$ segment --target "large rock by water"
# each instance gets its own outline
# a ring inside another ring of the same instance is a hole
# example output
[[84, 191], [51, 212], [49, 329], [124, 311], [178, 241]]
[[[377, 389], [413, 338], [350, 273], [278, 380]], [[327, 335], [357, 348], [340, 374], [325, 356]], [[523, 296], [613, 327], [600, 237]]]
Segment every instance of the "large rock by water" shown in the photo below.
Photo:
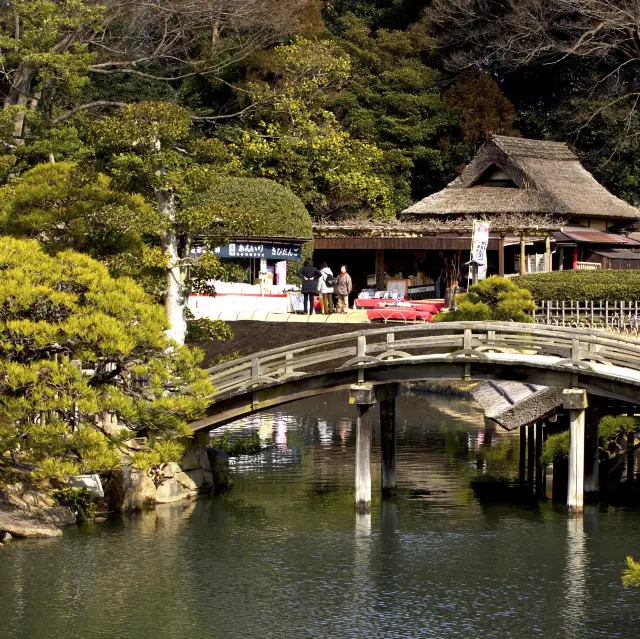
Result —
[[[19, 508], [6, 503], [0, 504], [0, 531], [8, 532], [13, 537], [49, 538], [62, 536], [62, 530], [50, 522], [46, 521]], [[73, 519], [75, 524], [75, 516]]]
[[156, 486], [146, 472], [128, 467], [124, 467], [120, 470], [112, 472], [105, 488], [105, 496], [110, 509], [120, 512], [128, 512], [153, 508], [156, 502]]
[[55, 502], [48, 492], [21, 482], [10, 485], [3, 489], [2, 494], [3, 501], [13, 505], [20, 509], [28, 512], [56, 506]]
[[174, 462], [169, 462], [160, 469], [159, 474], [162, 479], [157, 487], [156, 494], [156, 503], [169, 503], [194, 497], [197, 493], [198, 487], [191, 477], [187, 473], [183, 472], [178, 464]]
[[[18, 482], [4, 488], [0, 493], [0, 504], [5, 506], [4, 511], [10, 514], [12, 520], [16, 522], [19, 518], [19, 513], [23, 511], [26, 529], [30, 529], [32, 521], [35, 517], [35, 521], [46, 526], [52, 525], [58, 527], [62, 527], [75, 524], [77, 520], [75, 515], [69, 507], [58, 505], [47, 490], [25, 483]], [[53, 536], [51, 535], [39, 535], [35, 534], [23, 535], [18, 534], [14, 536]], [[12, 530], [4, 529], [10, 532]]]

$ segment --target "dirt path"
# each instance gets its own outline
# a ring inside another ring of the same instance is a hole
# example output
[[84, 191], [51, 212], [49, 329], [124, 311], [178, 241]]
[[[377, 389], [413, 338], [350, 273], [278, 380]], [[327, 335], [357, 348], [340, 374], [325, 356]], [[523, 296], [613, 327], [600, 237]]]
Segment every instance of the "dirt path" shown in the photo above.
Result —
[[217, 356], [229, 355], [236, 352], [242, 357], [258, 352], [325, 336], [330, 336], [374, 328], [371, 324], [287, 323], [288, 324], [254, 321], [227, 322], [234, 333], [234, 339], [224, 342], [215, 342], [195, 345], [205, 352], [205, 359], [203, 366], [208, 367], [214, 364]]

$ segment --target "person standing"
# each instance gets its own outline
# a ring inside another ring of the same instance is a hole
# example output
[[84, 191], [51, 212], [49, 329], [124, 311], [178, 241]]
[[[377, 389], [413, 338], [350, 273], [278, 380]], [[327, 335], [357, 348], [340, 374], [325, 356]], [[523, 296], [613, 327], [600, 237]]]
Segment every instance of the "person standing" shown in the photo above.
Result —
[[349, 274], [348, 275], [346, 265], [342, 265], [340, 274], [338, 277], [337, 286], [336, 286], [338, 297], [338, 312], [347, 314], [349, 305], [349, 295], [352, 290], [352, 280]]
[[318, 281], [322, 276], [321, 271], [314, 267], [310, 259], [306, 259], [303, 267], [298, 274], [302, 281], [303, 306], [305, 314], [311, 315], [314, 310], [314, 300], [318, 287]]
[[322, 262], [320, 271], [323, 275], [319, 282], [320, 286], [320, 296], [323, 313], [328, 315], [334, 312], [333, 298], [335, 282], [335, 278], [331, 269], [326, 262]]

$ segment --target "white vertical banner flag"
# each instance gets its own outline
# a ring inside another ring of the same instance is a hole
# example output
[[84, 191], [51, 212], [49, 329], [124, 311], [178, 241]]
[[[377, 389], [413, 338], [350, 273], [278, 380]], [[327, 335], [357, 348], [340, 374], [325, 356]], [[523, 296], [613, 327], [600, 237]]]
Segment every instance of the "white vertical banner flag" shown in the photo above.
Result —
[[487, 269], [487, 249], [489, 238], [490, 222], [484, 221], [474, 220], [473, 225], [472, 242], [471, 257], [471, 261], [478, 263], [478, 280], [486, 279]]

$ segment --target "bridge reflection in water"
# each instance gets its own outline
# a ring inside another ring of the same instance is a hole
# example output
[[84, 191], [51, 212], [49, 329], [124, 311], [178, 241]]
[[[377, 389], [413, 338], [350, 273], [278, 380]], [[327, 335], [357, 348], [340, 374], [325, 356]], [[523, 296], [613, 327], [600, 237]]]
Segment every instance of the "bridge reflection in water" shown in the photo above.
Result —
[[427, 325], [375, 329], [322, 338], [262, 352], [209, 369], [216, 393], [206, 417], [191, 425], [197, 436], [237, 419], [303, 398], [339, 390], [348, 390], [357, 418], [356, 473], [356, 509], [367, 512], [371, 501], [371, 467], [372, 408], [379, 403], [382, 449], [382, 492], [387, 495], [394, 494], [397, 486], [395, 444], [395, 402], [400, 383], [430, 379], [495, 379], [512, 380], [564, 389], [564, 409], [569, 412], [571, 439], [567, 504], [572, 511], [581, 512], [583, 508], [583, 481], [585, 465], [585, 415], [588, 393], [632, 404], [640, 403], [640, 340], [599, 331], [527, 324], [492, 322], [453, 322]]

